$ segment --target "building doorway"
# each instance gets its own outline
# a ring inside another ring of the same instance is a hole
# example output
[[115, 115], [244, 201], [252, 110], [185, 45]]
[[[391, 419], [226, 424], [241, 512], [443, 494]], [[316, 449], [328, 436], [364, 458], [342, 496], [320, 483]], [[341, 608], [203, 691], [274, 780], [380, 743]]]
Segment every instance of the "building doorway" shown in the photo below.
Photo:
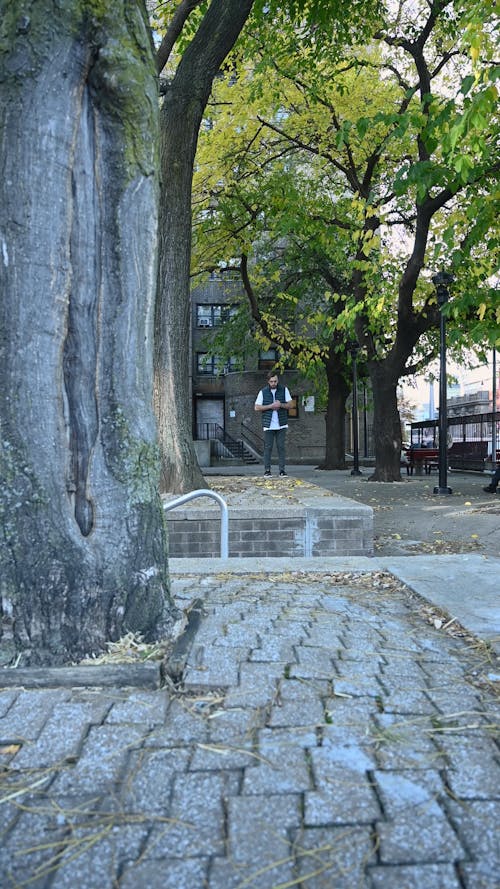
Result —
[[220, 438], [216, 433], [218, 427], [224, 430], [224, 399], [199, 396], [195, 397], [195, 423], [196, 439], [201, 440]]

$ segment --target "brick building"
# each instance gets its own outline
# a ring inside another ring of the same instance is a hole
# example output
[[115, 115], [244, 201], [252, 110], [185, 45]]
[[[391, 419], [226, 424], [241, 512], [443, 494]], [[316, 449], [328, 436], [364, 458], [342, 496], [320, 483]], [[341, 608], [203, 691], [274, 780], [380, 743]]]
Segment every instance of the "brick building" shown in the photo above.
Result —
[[[193, 290], [191, 296], [191, 357], [193, 425], [193, 438], [198, 441], [210, 440], [218, 445], [212, 448], [212, 456], [216, 453], [230, 457], [231, 442], [243, 443], [249, 452], [262, 453], [262, 418], [254, 409], [254, 401], [259, 390], [266, 382], [266, 373], [274, 367], [278, 357], [277, 349], [259, 352], [242, 370], [235, 357], [225, 363], [208, 352], [208, 341], [231, 315], [241, 300], [241, 281], [214, 276], [207, 282]], [[289, 463], [317, 463], [323, 459], [325, 447], [325, 414], [316, 408], [316, 397], [311, 383], [305, 380], [294, 370], [288, 369], [280, 374], [281, 381], [286, 385], [295, 401], [295, 407], [289, 413], [289, 427], [287, 447], [287, 459]]]

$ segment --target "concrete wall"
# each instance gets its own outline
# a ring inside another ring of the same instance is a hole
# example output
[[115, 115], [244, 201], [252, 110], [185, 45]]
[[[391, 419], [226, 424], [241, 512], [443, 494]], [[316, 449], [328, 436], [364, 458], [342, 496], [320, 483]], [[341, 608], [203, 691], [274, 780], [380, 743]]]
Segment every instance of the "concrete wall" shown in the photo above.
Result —
[[[341, 498], [332, 498], [318, 506], [313, 504], [296, 507], [279, 506], [273, 509], [259, 510], [241, 509], [229, 511], [229, 557], [313, 557], [367, 555], [373, 555], [373, 511], [370, 507]], [[169, 539], [169, 557], [174, 558], [220, 557], [220, 516], [217, 508], [200, 509], [191, 507], [187, 508], [180, 507], [166, 513]]]

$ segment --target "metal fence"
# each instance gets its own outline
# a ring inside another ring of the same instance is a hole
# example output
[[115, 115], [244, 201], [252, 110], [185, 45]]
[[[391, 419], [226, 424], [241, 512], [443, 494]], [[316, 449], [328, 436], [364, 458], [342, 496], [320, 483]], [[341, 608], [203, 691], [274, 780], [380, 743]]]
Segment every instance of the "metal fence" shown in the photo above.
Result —
[[[497, 447], [500, 441], [500, 416], [491, 412], [487, 413], [448, 417], [447, 426], [451, 444], [457, 442], [486, 442], [488, 446], [488, 455], [491, 456], [492, 452], [493, 430], [496, 429], [496, 435], [495, 440]], [[432, 420], [431, 419], [411, 423], [411, 444], [419, 445], [423, 443], [437, 446], [439, 425], [439, 419]]]

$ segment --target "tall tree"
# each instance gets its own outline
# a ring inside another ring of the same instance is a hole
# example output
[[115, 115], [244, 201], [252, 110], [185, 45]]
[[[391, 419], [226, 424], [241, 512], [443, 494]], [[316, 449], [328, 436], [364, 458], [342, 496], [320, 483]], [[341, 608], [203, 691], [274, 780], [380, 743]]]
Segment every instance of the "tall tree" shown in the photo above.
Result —
[[0, 586], [3, 618], [12, 620], [15, 646], [29, 663], [59, 663], [103, 648], [106, 642], [132, 630], [150, 639], [168, 632], [175, 610], [169, 596], [164, 516], [159, 495], [159, 459], [152, 402], [152, 353], [157, 205], [157, 82], [150, 34], [142, 1], [110, 0], [104, 4], [71, 0], [61, 4], [0, 0], [0, 268], [1, 314], [0, 334], [1, 506]]
[[[191, 399], [189, 362], [190, 344], [191, 183], [199, 130], [214, 78], [234, 44], [252, 8], [253, 0], [212, 0], [206, 12], [197, 18], [192, 38], [180, 57], [174, 75], [167, 86], [160, 116], [161, 144], [161, 192], [159, 242], [160, 253], [155, 330], [155, 401], [158, 420], [162, 459], [162, 486], [165, 491], [181, 492], [203, 486], [203, 478], [197, 462], [192, 441]], [[170, 57], [169, 53], [181, 31], [179, 16], [170, 21], [159, 55], [159, 67], [163, 67]], [[183, 2], [180, 6], [185, 14], [184, 23], [200, 4]]]
[[162, 450], [162, 486], [176, 492], [199, 486], [203, 481], [193, 450], [189, 382], [189, 280], [191, 237], [190, 195], [194, 160], [199, 130], [213, 83], [255, 5], [255, 18], [272, 40], [277, 17], [284, 15], [299, 27], [295, 38], [309, 46], [319, 28], [345, 41], [354, 33], [361, 33], [377, 13], [380, 0], [287, 0], [286, 4], [273, 0], [214, 0], [208, 5], [200, 0], [183, 0], [168, 17], [166, 33], [158, 55], [160, 71], [165, 66], [173, 73], [167, 83], [161, 115], [161, 152], [162, 184], [160, 230], [160, 255], [156, 320], [155, 357], [155, 397]]
[[[396, 396], [398, 379], [416, 369], [424, 334], [438, 325], [438, 311], [430, 274], [445, 260], [456, 274], [454, 321], [469, 320], [471, 307], [461, 296], [473, 257], [481, 257], [472, 292], [484, 315], [489, 314], [487, 280], [495, 266], [495, 205], [492, 186], [496, 170], [494, 108], [498, 70], [493, 66], [488, 32], [493, 8], [470, 2], [456, 6], [444, 0], [414, 5], [404, 1], [387, 5], [384, 24], [365, 48], [347, 52], [322, 36], [315, 43], [299, 46], [285, 19], [275, 31], [272, 53], [261, 36], [253, 37], [254, 61], [241, 68], [238, 89], [225, 90], [221, 115], [235, 120], [227, 154], [232, 156], [222, 192], [219, 184], [211, 197], [214, 214], [226, 213], [241, 240], [252, 241], [252, 233], [278, 212], [288, 216], [286, 237], [310, 237], [319, 254], [330, 253], [342, 242], [350, 272], [349, 287], [334, 290], [336, 327], [348, 336], [354, 325], [370, 372], [375, 407], [376, 480], [392, 481], [399, 478], [401, 435]], [[288, 170], [288, 183], [273, 193], [263, 172], [269, 162]], [[299, 203], [289, 179], [304, 170]], [[237, 214], [229, 204], [228, 195], [244, 196]], [[245, 179], [253, 178], [253, 197], [248, 201], [250, 189]], [[481, 44], [468, 60], [467, 50]], [[338, 313], [337, 299], [343, 301], [343, 311]]]

